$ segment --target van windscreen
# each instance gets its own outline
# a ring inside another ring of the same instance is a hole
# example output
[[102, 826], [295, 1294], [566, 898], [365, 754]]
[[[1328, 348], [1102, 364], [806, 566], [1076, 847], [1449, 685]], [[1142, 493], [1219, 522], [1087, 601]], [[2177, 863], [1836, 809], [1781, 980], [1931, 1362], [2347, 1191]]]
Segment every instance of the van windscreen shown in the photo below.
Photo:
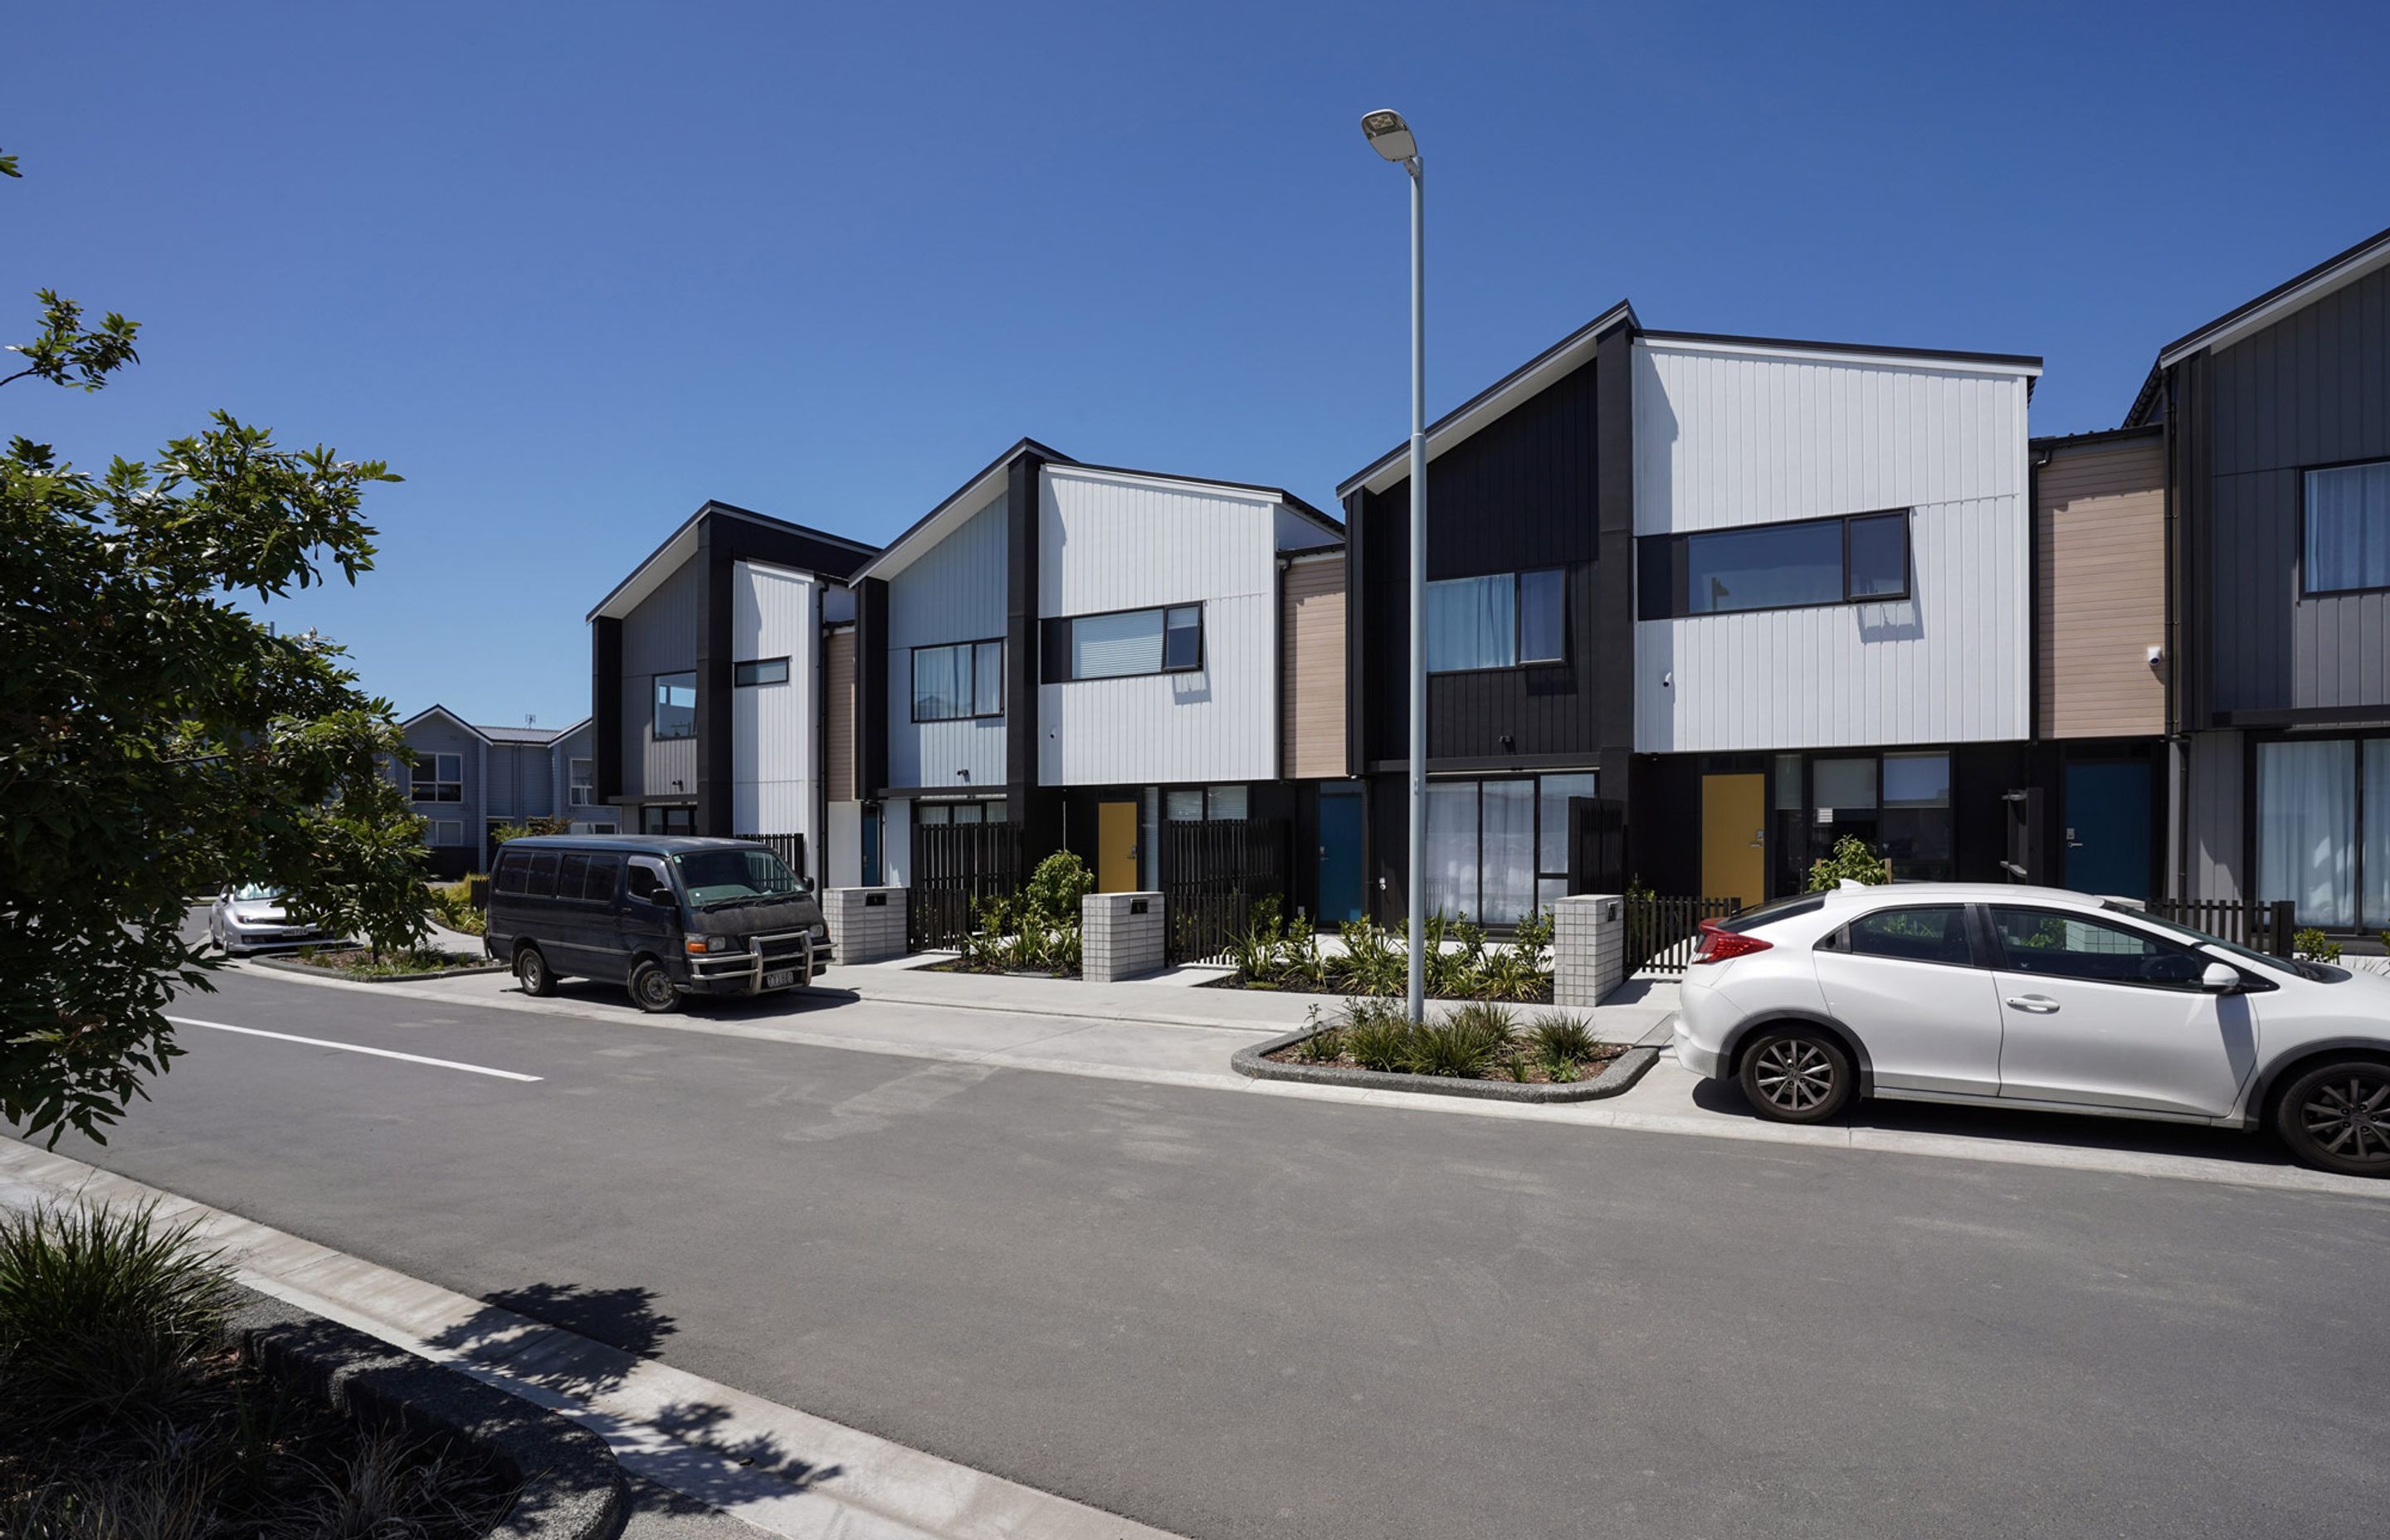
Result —
[[764, 848], [742, 849], [730, 848], [681, 853], [673, 858], [690, 904], [700, 909], [780, 898], [800, 892], [802, 885], [777, 854]]

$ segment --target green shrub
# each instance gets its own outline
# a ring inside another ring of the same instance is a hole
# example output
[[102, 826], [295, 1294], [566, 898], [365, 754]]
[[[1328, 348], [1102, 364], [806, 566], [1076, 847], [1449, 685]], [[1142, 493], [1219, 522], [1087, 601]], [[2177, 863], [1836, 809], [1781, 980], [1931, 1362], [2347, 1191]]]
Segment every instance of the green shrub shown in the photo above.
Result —
[[449, 930], [474, 935], [485, 934], [485, 913], [470, 902], [470, 883], [468, 879], [454, 882], [430, 884], [428, 888], [430, 910], [436, 920]]
[[1489, 948], [1476, 972], [1474, 993], [1487, 999], [1514, 1002], [1539, 999], [1549, 979], [1532, 953], [1515, 944]]
[[1343, 1021], [1338, 1028], [1345, 1056], [1361, 1068], [1396, 1073], [1407, 1068], [1411, 1054], [1411, 1024], [1406, 1019], [1402, 1007], [1390, 999], [1363, 996], [1347, 1004]]
[[1867, 885], [1881, 885], [1890, 881], [1888, 863], [1857, 836], [1844, 836], [1835, 844], [1831, 854], [1813, 863], [1805, 888], [1809, 892], [1831, 891], [1845, 879]]
[[1226, 953], [1240, 978], [1248, 982], [1275, 983], [1279, 971], [1283, 931], [1278, 898], [1266, 895], [1249, 906], [1246, 928], [1229, 938]]
[[1473, 1001], [1452, 1008], [1444, 1019], [1446, 1023], [1464, 1027], [1487, 1036], [1500, 1048], [1507, 1048], [1516, 1037], [1518, 1024], [1515, 1013], [1506, 1006], [1497, 1003]]
[[2295, 931], [2293, 938], [2293, 951], [2309, 959], [2328, 963], [2338, 963], [2343, 954], [2342, 943], [2329, 939], [2319, 928], [2304, 928]]
[[1307, 916], [1298, 915], [1287, 924], [1279, 964], [1279, 981], [1298, 989], [1317, 990], [1326, 982], [1325, 961], [1319, 951], [1314, 924]]
[[1317, 1006], [1312, 1006], [1307, 1012], [1307, 1023], [1311, 1035], [1301, 1040], [1294, 1047], [1294, 1057], [1300, 1062], [1316, 1064], [1332, 1062], [1342, 1059], [1344, 1049], [1342, 1029], [1335, 1027], [1322, 1027]]
[[1553, 1010], [1538, 1014], [1531, 1023], [1530, 1033], [1535, 1051], [1543, 1060], [1574, 1062], [1591, 1057], [1596, 1046], [1589, 1026], [1584, 1020], [1564, 1011]]
[[1407, 988], [1407, 964], [1403, 951], [1394, 945], [1387, 934], [1366, 918], [1340, 924], [1339, 934], [1346, 951], [1338, 973], [1341, 982], [1347, 987], [1367, 995], [1389, 996]]
[[214, 1353], [230, 1301], [228, 1274], [214, 1253], [195, 1244], [192, 1222], [171, 1226], [157, 1221], [154, 1203], [132, 1209], [94, 1204], [53, 1205], [0, 1213], [0, 1424], [42, 1436], [92, 1424], [146, 1426], [164, 1421], [199, 1392], [202, 1362]]
[[1441, 1020], [1412, 1028], [1407, 1069], [1420, 1075], [1479, 1079], [1503, 1058], [1510, 1043], [1506, 1013], [1499, 1007], [1472, 1003]]

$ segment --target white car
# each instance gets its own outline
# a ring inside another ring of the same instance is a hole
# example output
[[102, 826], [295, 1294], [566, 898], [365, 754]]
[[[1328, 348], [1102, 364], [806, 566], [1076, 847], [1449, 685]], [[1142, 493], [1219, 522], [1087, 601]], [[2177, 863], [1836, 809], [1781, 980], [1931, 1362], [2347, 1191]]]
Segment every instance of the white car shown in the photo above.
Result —
[[2237, 1127], [2271, 1126], [2302, 1163], [2343, 1174], [2390, 1177], [2390, 980], [2320, 963], [2278, 959], [2152, 917], [2123, 902], [2043, 888], [1950, 883], [1845, 888], [1770, 904], [1730, 919], [1703, 922], [1701, 950], [1685, 973], [1673, 1044], [1680, 1062], [1703, 1077], [1737, 1081], [1762, 1117], [1803, 1124], [1831, 1119], [1861, 1097], [2118, 1116]]
[[284, 911], [280, 889], [252, 882], [220, 893], [210, 907], [209, 938], [228, 956], [238, 956], [262, 950], [319, 944], [341, 939], [315, 927], [292, 922]]

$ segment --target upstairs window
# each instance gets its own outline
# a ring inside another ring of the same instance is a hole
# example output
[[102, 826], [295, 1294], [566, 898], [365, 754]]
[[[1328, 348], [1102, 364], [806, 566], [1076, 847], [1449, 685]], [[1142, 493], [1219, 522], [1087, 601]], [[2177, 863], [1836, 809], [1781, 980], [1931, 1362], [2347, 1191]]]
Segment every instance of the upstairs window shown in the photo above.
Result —
[[1905, 510], [1648, 537], [1639, 542], [1638, 618], [1647, 620], [1720, 613], [1895, 600], [1908, 597], [1908, 517]]
[[1003, 713], [1003, 643], [999, 639], [913, 648], [911, 652], [913, 722], [919, 723], [999, 716]]
[[789, 677], [789, 658], [779, 658], [734, 663], [733, 687], [744, 687], [786, 683]]
[[2305, 475], [2305, 592], [2310, 595], [2390, 587], [2390, 460], [2307, 471]]
[[695, 737], [696, 675], [694, 672], [655, 675], [652, 725], [652, 737], [658, 740], [687, 738]]
[[1427, 585], [1427, 666], [1430, 673], [1450, 673], [1561, 661], [1565, 655], [1565, 581], [1561, 568], [1429, 582]]
[[1202, 606], [1182, 605], [1055, 619], [1043, 622], [1044, 681], [1053, 683], [1199, 671], [1203, 663]]
[[411, 769], [411, 800], [417, 803], [461, 802], [462, 779], [461, 754], [443, 752], [419, 755]]
[[569, 804], [575, 806], [590, 805], [594, 799], [594, 773], [593, 761], [588, 758], [574, 757], [569, 760]]

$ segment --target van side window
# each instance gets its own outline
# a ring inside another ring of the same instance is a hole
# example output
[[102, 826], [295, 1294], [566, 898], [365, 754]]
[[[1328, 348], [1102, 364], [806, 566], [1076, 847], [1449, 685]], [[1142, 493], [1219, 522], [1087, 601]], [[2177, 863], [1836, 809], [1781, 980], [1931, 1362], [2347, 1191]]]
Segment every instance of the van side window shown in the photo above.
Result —
[[592, 901], [611, 902], [622, 877], [623, 862], [621, 856], [610, 854], [592, 854], [590, 858], [582, 896]]
[[527, 897], [553, 897], [556, 891], [556, 881], [559, 866], [559, 853], [553, 851], [542, 851], [532, 853], [522, 892]]
[[651, 857], [636, 857], [631, 861], [628, 875], [628, 892], [631, 899], [644, 901], [657, 892], [668, 891], [669, 884], [661, 863]]
[[520, 894], [526, 891], [530, 857], [526, 853], [513, 852], [501, 854], [493, 880], [494, 891], [503, 894]]
[[562, 854], [556, 883], [556, 894], [560, 898], [580, 899], [582, 895], [590, 858], [585, 853], [569, 852]]

